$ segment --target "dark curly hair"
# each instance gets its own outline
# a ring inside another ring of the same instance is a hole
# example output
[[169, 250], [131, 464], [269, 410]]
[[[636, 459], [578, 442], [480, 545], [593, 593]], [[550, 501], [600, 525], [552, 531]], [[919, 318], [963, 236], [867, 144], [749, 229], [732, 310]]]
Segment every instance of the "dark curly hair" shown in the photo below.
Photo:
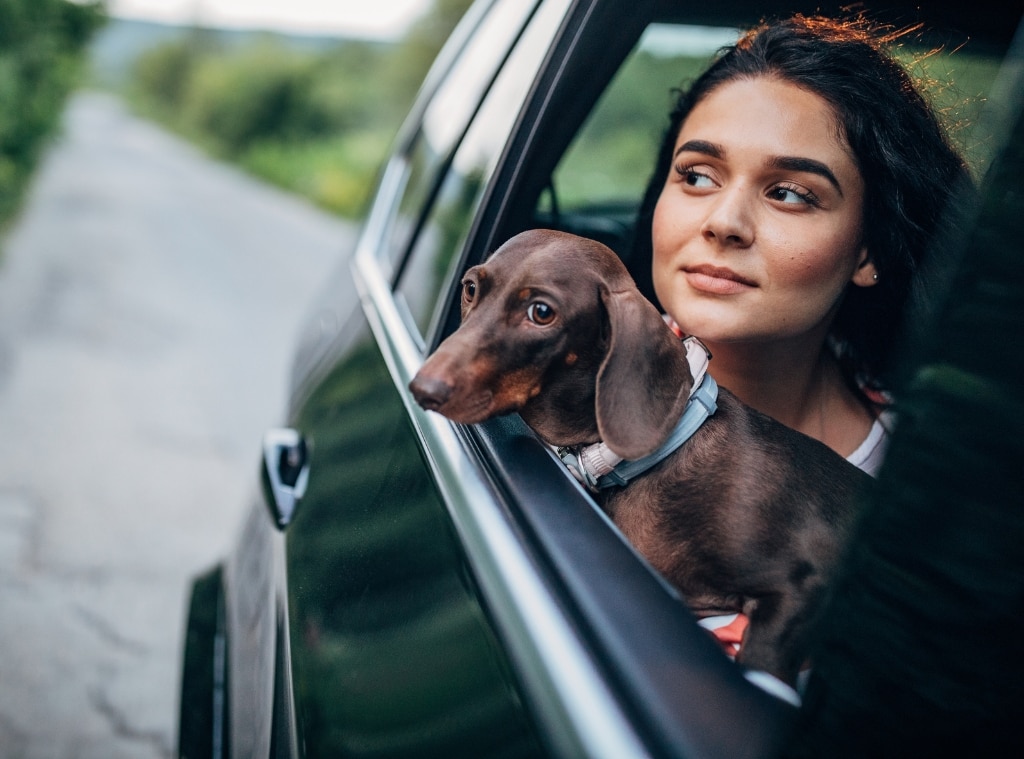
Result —
[[[864, 243], [878, 274], [878, 284], [870, 288], [849, 285], [830, 335], [851, 386], [887, 387], [898, 331], [922, 295], [923, 268], [934, 235], [954, 194], [972, 185], [969, 170], [932, 109], [902, 65], [885, 48], [912, 29], [895, 32], [858, 17], [845, 20], [797, 15], [781, 21], [765, 21], [719, 52], [707, 70], [678, 96], [640, 212], [636, 253], [650, 257], [652, 213], [669, 170], [677, 135], [692, 109], [719, 86], [733, 80], [766, 76], [784, 80], [820, 96], [832, 106], [840, 132], [847, 140], [864, 181]], [[642, 283], [643, 290], [654, 291], [649, 283]]]

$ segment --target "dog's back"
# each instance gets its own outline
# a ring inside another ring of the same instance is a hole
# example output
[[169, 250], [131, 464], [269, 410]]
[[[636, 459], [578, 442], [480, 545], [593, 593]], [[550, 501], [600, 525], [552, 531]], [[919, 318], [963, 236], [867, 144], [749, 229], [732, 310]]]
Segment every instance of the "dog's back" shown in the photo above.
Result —
[[[546, 443], [556, 447], [575, 447], [602, 442], [621, 459], [639, 459], [660, 448], [688, 406], [694, 379], [684, 346], [665, 323], [657, 309], [639, 293], [616, 254], [599, 243], [559, 232], [535, 230], [513, 237], [484, 264], [467, 271], [463, 292], [463, 324], [426, 361], [410, 386], [418, 402], [457, 421], [471, 424], [502, 413], [518, 412]], [[698, 615], [744, 612], [751, 620], [738, 660], [792, 682], [805, 658], [828, 585], [855, 519], [856, 495], [871, 479], [829, 448], [745, 406], [725, 389], [718, 389], [717, 409], [682, 446], [626, 486], [597, 492], [595, 497], [630, 541], [676, 587]]]

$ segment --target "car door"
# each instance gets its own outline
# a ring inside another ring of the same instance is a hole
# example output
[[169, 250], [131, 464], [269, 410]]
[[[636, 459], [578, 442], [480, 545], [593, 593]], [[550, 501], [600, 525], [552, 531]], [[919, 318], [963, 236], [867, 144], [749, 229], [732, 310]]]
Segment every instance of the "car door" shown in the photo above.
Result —
[[[485, 96], [493, 103], [494, 77], [509, 51], [517, 47], [524, 27], [537, 28], [531, 3], [498, 0], [464, 22], [471, 28], [436, 80], [399, 139], [400, 148], [384, 171], [375, 203], [358, 246], [354, 278], [344, 271], [317, 307], [314, 332], [305, 342], [306, 375], [300, 382], [291, 423], [310, 450], [309, 485], [285, 532], [288, 661], [290, 698], [295, 749], [304, 756], [527, 757], [544, 753], [533, 718], [520, 694], [519, 678], [494, 627], [450, 509], [451, 494], [437, 481], [436, 464], [409, 416], [399, 362], [402, 355], [423, 342], [411, 312], [422, 310], [412, 288], [392, 290], [392, 282], [408, 269], [426, 289], [444, 268], [443, 247], [458, 243], [447, 231], [461, 226], [453, 208], [475, 195], [480, 172], [463, 168], [473, 139], [465, 133]], [[482, 498], [494, 498], [479, 481]], [[277, 732], [289, 732], [286, 719]]]

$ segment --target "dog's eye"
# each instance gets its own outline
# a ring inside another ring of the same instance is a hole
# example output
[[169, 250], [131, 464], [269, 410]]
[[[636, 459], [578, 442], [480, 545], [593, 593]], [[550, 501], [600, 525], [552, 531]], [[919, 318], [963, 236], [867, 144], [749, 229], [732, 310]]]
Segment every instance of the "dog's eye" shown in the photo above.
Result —
[[527, 317], [536, 324], [543, 326], [551, 323], [555, 317], [555, 311], [551, 306], [543, 302], [538, 301], [530, 304], [527, 310]]
[[463, 281], [463, 298], [466, 303], [472, 302], [475, 297], [477, 289], [477, 286], [475, 282], [471, 280]]

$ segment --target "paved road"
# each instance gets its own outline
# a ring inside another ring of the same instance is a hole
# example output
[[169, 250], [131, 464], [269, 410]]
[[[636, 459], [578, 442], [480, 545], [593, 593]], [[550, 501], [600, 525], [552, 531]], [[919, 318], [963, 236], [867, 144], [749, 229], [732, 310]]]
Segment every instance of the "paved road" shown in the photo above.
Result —
[[179, 659], [188, 580], [228, 548], [254, 484], [262, 430], [281, 421], [290, 351], [307, 299], [348, 250], [353, 232], [348, 225], [214, 162], [167, 134], [126, 114], [117, 101], [99, 94], [80, 94], [68, 108], [64, 136], [47, 157], [20, 221], [5, 238], [0, 263], [0, 758], [5, 759], [142, 759], [171, 756], [175, 750]]

